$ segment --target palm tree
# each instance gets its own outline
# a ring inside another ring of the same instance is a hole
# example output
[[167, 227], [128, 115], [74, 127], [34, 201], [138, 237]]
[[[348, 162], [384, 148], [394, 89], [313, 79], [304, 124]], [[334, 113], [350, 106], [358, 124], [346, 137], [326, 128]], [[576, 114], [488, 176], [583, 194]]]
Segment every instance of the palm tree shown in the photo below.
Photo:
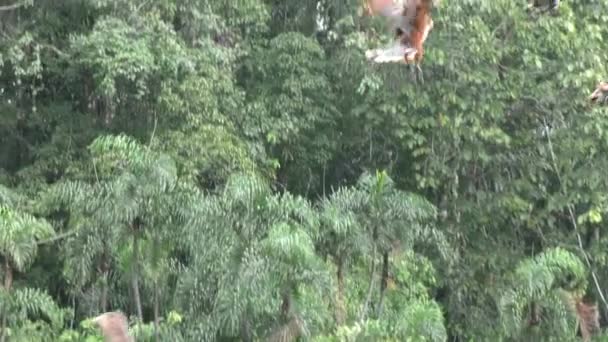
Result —
[[[250, 341], [265, 335], [267, 340], [278, 338], [289, 340], [305, 333], [306, 320], [298, 310], [298, 294], [303, 287], [323, 287], [326, 272], [323, 264], [314, 251], [314, 242], [318, 234], [318, 216], [307, 200], [287, 194], [273, 194], [267, 183], [255, 175], [235, 174], [228, 181], [219, 194], [211, 196], [199, 195], [199, 200], [193, 200], [190, 210], [191, 216], [187, 245], [192, 263], [188, 275], [180, 279], [179, 289], [183, 304], [195, 320], [207, 319], [207, 323], [197, 339], [215, 340], [218, 336], [233, 337], [239, 336], [241, 340]], [[205, 301], [201, 293], [209, 294], [212, 299]]]
[[372, 245], [370, 278], [367, 296], [360, 312], [359, 320], [363, 321], [368, 314], [368, 308], [372, 295], [374, 280], [376, 276], [376, 263], [380, 253], [382, 266], [379, 296], [376, 312], [377, 317], [381, 314], [386, 289], [388, 284], [390, 263], [390, 253], [397, 248], [413, 248], [415, 244], [429, 244], [437, 249], [445, 256], [448, 252], [447, 244], [442, 234], [433, 228], [432, 224], [436, 213], [435, 207], [421, 196], [396, 189], [392, 180], [385, 171], [380, 171], [373, 176], [367, 172], [360, 177], [356, 187], [360, 194], [353, 196], [355, 200], [353, 208], [360, 225], [366, 230], [368, 238]]
[[345, 276], [347, 266], [356, 256], [368, 253], [372, 250], [372, 244], [365, 231], [358, 214], [363, 208], [367, 195], [364, 191], [354, 187], [346, 188], [339, 189], [321, 201], [321, 237], [319, 242], [321, 251], [331, 256], [336, 268], [336, 280], [337, 286], [334, 307], [334, 316], [337, 326], [343, 325], [346, 321], [345, 292]]
[[2, 270], [4, 276], [0, 299], [1, 305], [2, 322], [0, 340], [4, 341], [7, 335], [6, 331], [7, 323], [11, 322], [10, 326], [17, 322], [23, 322], [26, 317], [23, 313], [37, 314], [42, 313], [50, 317], [53, 323], [60, 325], [62, 320], [62, 314], [53, 301], [47, 294], [35, 289], [23, 288], [13, 290], [13, 282], [14, 272], [25, 272], [35, 259], [37, 255], [39, 240], [50, 238], [54, 233], [52, 226], [45, 220], [36, 218], [24, 211], [25, 199], [4, 187], [0, 185], [0, 254], [3, 259]]
[[599, 315], [597, 306], [586, 303], [582, 300], [588, 285], [588, 271], [583, 263], [576, 255], [562, 248], [550, 248], [532, 258], [521, 261], [512, 275], [510, 285], [505, 288], [498, 300], [502, 325], [505, 336], [514, 340], [537, 340], [545, 338], [564, 339], [578, 328], [584, 340], [588, 341], [593, 333], [597, 332], [599, 328]]
[[[143, 311], [141, 297], [141, 276], [146, 273], [152, 285], [154, 323], [158, 332], [161, 275], [168, 276], [167, 268], [171, 263], [167, 255], [172, 248], [162, 245], [177, 233], [175, 218], [177, 210], [174, 200], [183, 189], [178, 183], [176, 165], [170, 157], [152, 151], [127, 136], [103, 136], [94, 140], [90, 146], [94, 168], [93, 184], [73, 181], [59, 184], [50, 191], [47, 201], [66, 204], [71, 214], [70, 221], [76, 232], [67, 242], [69, 255], [68, 262], [74, 267], [66, 267], [75, 275], [69, 278], [80, 280], [78, 286], [84, 286], [87, 278], [94, 277], [93, 270], [98, 269], [102, 279], [101, 310], [106, 312], [108, 297], [108, 276], [111, 272], [111, 265], [127, 267], [132, 291], [135, 310], [139, 319], [143, 321]], [[143, 261], [144, 253], [152, 257]]]

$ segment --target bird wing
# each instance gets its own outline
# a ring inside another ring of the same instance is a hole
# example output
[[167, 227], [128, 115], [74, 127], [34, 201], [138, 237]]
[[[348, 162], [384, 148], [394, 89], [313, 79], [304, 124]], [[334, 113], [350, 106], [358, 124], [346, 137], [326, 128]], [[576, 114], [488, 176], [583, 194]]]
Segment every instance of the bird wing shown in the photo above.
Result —
[[[392, 0], [368, 0], [368, 6], [372, 9], [373, 13], [387, 17], [392, 17], [401, 16], [403, 13], [403, 4], [404, 0], [400, 0], [396, 1]], [[410, 1], [406, 0], [404, 1]]]
[[376, 14], [386, 17], [391, 23], [393, 25], [393, 29], [397, 28], [401, 29], [404, 33], [409, 34], [411, 31], [412, 23], [416, 15], [416, 7], [418, 0], [368, 0], [368, 5], [373, 9]]
[[373, 62], [378, 63], [405, 62], [405, 60], [413, 58], [417, 51], [415, 48], [401, 44], [398, 40], [392, 45], [383, 49], [370, 50], [366, 52], [367, 59]]

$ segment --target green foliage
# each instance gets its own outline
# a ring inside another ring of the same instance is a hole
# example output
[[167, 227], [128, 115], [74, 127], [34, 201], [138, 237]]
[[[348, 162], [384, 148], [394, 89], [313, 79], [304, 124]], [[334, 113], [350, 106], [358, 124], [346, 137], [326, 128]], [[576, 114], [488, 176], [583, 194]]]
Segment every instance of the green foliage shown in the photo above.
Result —
[[45, 334], [53, 335], [63, 327], [64, 319], [68, 313], [65, 309], [59, 308], [51, 296], [37, 289], [25, 288], [20, 288], [9, 292], [2, 288], [1, 295], [1, 306], [6, 317], [6, 323], [9, 328], [8, 335], [10, 339], [20, 340], [26, 340], [31, 333], [40, 329], [43, 334], [38, 336], [43, 338]]
[[604, 323], [608, 308], [602, 290], [608, 280], [607, 236], [603, 224], [607, 206], [608, 182], [602, 171], [608, 168], [608, 107], [591, 105], [585, 98], [608, 72], [605, 47], [608, 36], [608, 0], [562, 1], [557, 12], [528, 11], [525, 1], [445, 0], [432, 14], [435, 25], [425, 43], [424, 82], [414, 80], [407, 65], [369, 65], [363, 51], [390, 42], [383, 18], [364, 16], [361, 1], [240, 0], [236, 1], [115, 0], [15, 1], [0, 6], [0, 196], [0, 250], [3, 286], [1, 319], [11, 340], [101, 341], [101, 334], [88, 320], [103, 311], [120, 310], [131, 316], [131, 331], [140, 340], [201, 341], [262, 340], [364, 341], [575, 340], [588, 332], [601, 341], [603, 332], [594, 330], [596, 307]]
[[[248, 90], [248, 96], [251, 100], [247, 107], [247, 112], [244, 123], [246, 131], [257, 139], [265, 142], [271, 156], [281, 161], [281, 169], [285, 169], [290, 178], [309, 176], [301, 173], [303, 168], [317, 170], [330, 159], [335, 143], [331, 137], [339, 113], [333, 104], [334, 98], [330, 81], [326, 75], [327, 68], [322, 47], [314, 40], [295, 32], [280, 34], [270, 40], [268, 45], [255, 50], [251, 61], [246, 62], [240, 73], [247, 75], [243, 84]], [[304, 184], [293, 184], [297, 187], [304, 187]], [[316, 150], [314, 154], [307, 153], [311, 150]]]
[[[541, 328], [548, 335], [553, 334], [556, 338], [560, 336], [566, 336], [575, 324], [576, 312], [569, 312], [569, 300], [573, 297], [578, 297], [586, 292], [587, 284], [587, 277], [585, 267], [577, 256], [561, 248], [555, 248], [546, 251], [532, 259], [525, 260], [520, 263], [513, 274], [513, 287], [507, 290], [501, 295], [500, 304], [504, 332], [506, 336], [520, 336], [529, 323], [527, 322], [534, 320], [533, 316], [542, 314]], [[526, 313], [532, 305], [536, 305], [534, 312]], [[552, 320], [550, 315], [556, 315]], [[526, 318], [529, 314], [532, 317]]]
[[5, 260], [5, 263], [13, 267], [18, 271], [23, 272], [29, 267], [34, 260], [36, 256], [38, 248], [37, 240], [49, 238], [54, 232], [51, 226], [44, 220], [38, 219], [25, 212], [16, 211], [6, 205], [0, 205], [0, 253]]
[[[274, 195], [266, 183], [257, 176], [237, 175], [231, 177], [219, 195], [199, 199], [192, 204], [189, 233], [195, 239], [186, 242], [194, 260], [186, 275], [178, 284], [179, 299], [188, 314], [198, 324], [206, 320], [207, 338], [216, 334], [235, 337], [244, 335], [263, 336], [270, 333], [263, 328], [269, 327], [268, 323], [280, 321], [278, 309], [281, 305], [295, 306], [284, 314], [298, 314], [300, 291], [323, 291], [325, 269], [315, 252], [313, 244], [318, 224], [316, 214], [305, 200], [287, 195]], [[208, 313], [201, 305], [210, 299], [204, 298], [192, 301], [192, 296], [200, 293], [214, 293]], [[224, 270], [217, 274], [212, 270]], [[206, 246], [202, 252], [200, 246]]]

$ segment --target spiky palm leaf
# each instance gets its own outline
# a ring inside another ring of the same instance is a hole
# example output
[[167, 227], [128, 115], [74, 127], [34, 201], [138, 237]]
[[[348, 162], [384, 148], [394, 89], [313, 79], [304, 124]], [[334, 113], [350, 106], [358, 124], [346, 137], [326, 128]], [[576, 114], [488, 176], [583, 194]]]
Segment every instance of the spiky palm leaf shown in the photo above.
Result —
[[349, 256], [371, 250], [370, 241], [365, 234], [362, 223], [357, 215], [363, 210], [368, 195], [363, 191], [355, 188], [340, 188], [329, 197], [322, 200], [321, 205], [322, 238], [321, 243], [328, 246], [324, 249], [334, 256], [344, 257], [348, 262]]
[[432, 300], [415, 300], [408, 303], [404, 311], [397, 315], [399, 318], [394, 325], [394, 336], [404, 340], [414, 340], [438, 342], [443, 342], [447, 341], [447, 332], [442, 311], [438, 303]]
[[[361, 176], [355, 187], [339, 189], [322, 202], [323, 243], [334, 258], [338, 270], [337, 274], [338, 294], [343, 292], [345, 267], [354, 256], [360, 255], [369, 257], [371, 264], [371, 273], [366, 296], [361, 308], [360, 318], [367, 316], [374, 289], [373, 284], [378, 256], [378, 251], [384, 256], [382, 282], [388, 281], [386, 271], [391, 268], [390, 263], [389, 252], [399, 247], [409, 251], [416, 246], [430, 246], [436, 249], [446, 258], [449, 253], [447, 243], [441, 232], [433, 228], [432, 224], [436, 213], [435, 207], [421, 196], [399, 190], [386, 172], [378, 172], [374, 175], [366, 173]], [[342, 295], [338, 295], [335, 306], [339, 308], [344, 306]], [[386, 284], [382, 283], [379, 303], [382, 303]], [[345, 309], [341, 308], [336, 314], [342, 321], [344, 314], [339, 312]], [[378, 305], [378, 313], [382, 306]]]
[[[187, 296], [197, 292], [206, 294], [213, 299], [209, 304], [211, 311], [203, 317], [214, 320], [215, 334], [234, 337], [249, 334], [260, 337], [267, 334], [266, 328], [276, 324], [284, 324], [279, 317], [285, 296], [291, 297], [299, 286], [322, 286], [324, 267], [314, 252], [314, 241], [318, 227], [318, 219], [314, 210], [308, 202], [301, 198], [285, 195], [274, 195], [267, 183], [254, 175], [236, 174], [231, 176], [223, 189], [215, 196], [201, 197], [199, 201], [190, 203], [192, 217], [189, 221], [189, 249], [194, 260], [190, 275], [181, 279], [178, 288], [179, 297], [186, 296], [186, 310], [195, 317], [201, 317], [200, 306]], [[292, 302], [297, 308], [297, 300]]]
[[47, 238], [53, 235], [54, 231], [51, 225], [44, 220], [38, 219], [24, 212], [18, 212], [5, 205], [0, 205], [0, 253], [3, 257], [8, 259], [12, 267], [19, 271], [24, 271], [33, 261], [37, 254], [38, 247], [37, 240]]
[[16, 192], [1, 184], [0, 185], [0, 204], [1, 204], [14, 208], [18, 207], [21, 204], [26, 200]]
[[[35, 335], [29, 337], [29, 339], [25, 339], [29, 333], [27, 329], [33, 324], [40, 326], [37, 328], [48, 333], [56, 333], [63, 326], [66, 315], [66, 311], [61, 309], [48, 294], [38, 289], [28, 288], [16, 288], [9, 292], [4, 289], [0, 289], [0, 305], [5, 316], [6, 323], [9, 328], [8, 334], [9, 340], [24, 341], [33, 339]], [[46, 338], [52, 337], [47, 335]]]
[[513, 275], [513, 285], [504, 292], [499, 301], [503, 328], [506, 336], [515, 337], [522, 336], [530, 326], [537, 325], [541, 327], [543, 336], [565, 337], [569, 335], [574, 327], [578, 324], [582, 334], [588, 336], [597, 326], [593, 307], [583, 303], [580, 298], [587, 289], [587, 271], [582, 261], [575, 255], [561, 248], [551, 248], [533, 258], [520, 262]]
[[359, 194], [353, 197], [357, 199], [358, 218], [368, 230], [370, 235], [375, 235], [375, 242], [381, 250], [391, 250], [398, 243], [408, 246], [412, 246], [417, 243], [430, 245], [438, 250], [444, 258], [454, 257], [443, 234], [432, 226], [436, 215], [436, 209], [428, 200], [416, 194], [403, 191], [396, 188], [393, 181], [386, 172], [382, 171], [375, 174], [365, 173], [359, 179], [357, 187], [364, 195]]
[[[165, 280], [179, 268], [178, 264], [167, 258], [172, 249], [159, 247], [178, 235], [179, 209], [175, 208], [179, 203], [176, 191], [185, 189], [184, 184], [179, 184], [175, 162], [169, 157], [146, 148], [129, 136], [102, 136], [93, 141], [90, 146], [94, 168], [93, 182], [67, 182], [57, 184], [47, 192], [46, 203], [66, 207], [70, 212], [69, 228], [75, 233], [67, 239], [63, 249], [66, 256], [65, 273], [75, 292], [103, 295], [103, 291], [89, 291], [88, 287], [94, 286], [101, 279], [100, 286], [112, 286], [112, 284], [101, 285], [109, 281], [128, 282], [141, 276], [149, 276], [149, 286], [141, 288], [153, 294], [166, 293], [159, 289], [160, 282]], [[120, 274], [129, 276], [120, 278], [112, 277], [114, 269], [121, 269]], [[93, 306], [87, 314], [95, 314], [97, 309]], [[133, 248], [136, 239], [140, 248]], [[152, 257], [142, 260], [141, 255]], [[150, 264], [141, 261], [149, 260]], [[162, 250], [165, 254], [159, 255]]]

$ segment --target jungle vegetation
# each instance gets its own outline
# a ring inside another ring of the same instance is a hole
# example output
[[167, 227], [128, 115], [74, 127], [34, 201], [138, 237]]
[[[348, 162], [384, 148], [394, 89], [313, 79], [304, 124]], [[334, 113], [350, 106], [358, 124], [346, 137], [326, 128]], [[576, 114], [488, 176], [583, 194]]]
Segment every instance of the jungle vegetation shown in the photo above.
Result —
[[399, 64], [372, 65], [365, 60], [364, 50], [386, 44], [390, 38], [382, 19], [363, 15], [361, 0], [14, 0], [0, 3], [0, 341], [103, 341], [91, 318], [107, 311], [121, 311], [130, 317], [130, 330], [137, 341], [555, 341], [602, 340], [608, 321], [608, 233], [604, 229], [608, 207], [608, 106], [591, 105], [587, 98], [599, 81], [608, 78], [608, 0], [563, 1], [555, 13], [529, 11], [524, 0], [445, 0], [433, 11], [434, 27], [425, 45], [422, 80], [414, 79], [410, 67]]

